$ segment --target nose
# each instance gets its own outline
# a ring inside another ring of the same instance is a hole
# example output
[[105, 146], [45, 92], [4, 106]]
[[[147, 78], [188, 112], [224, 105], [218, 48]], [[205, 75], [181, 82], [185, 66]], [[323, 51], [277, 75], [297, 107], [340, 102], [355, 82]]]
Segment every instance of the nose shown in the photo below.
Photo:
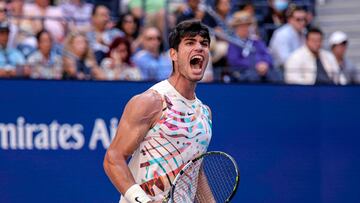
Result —
[[199, 42], [197, 42], [195, 46], [195, 50], [200, 52], [204, 51], [204, 46]]

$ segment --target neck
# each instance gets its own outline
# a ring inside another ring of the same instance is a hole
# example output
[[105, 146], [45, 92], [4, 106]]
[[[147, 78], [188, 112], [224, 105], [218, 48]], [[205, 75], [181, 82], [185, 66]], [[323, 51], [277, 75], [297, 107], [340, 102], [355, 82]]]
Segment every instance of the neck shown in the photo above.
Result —
[[295, 25], [291, 24], [293, 23], [288, 23], [294, 30], [296, 33], [301, 34], [302, 32], [296, 29]]
[[159, 51], [150, 49], [147, 49], [147, 50], [153, 57], [158, 58], [160, 54]]
[[7, 47], [7, 44], [0, 44], [0, 49], [4, 49], [4, 51]]
[[222, 19], [223, 20], [225, 20], [227, 16], [227, 13], [219, 12], [220, 11], [217, 12], [218, 14]]
[[17, 16], [24, 14], [23, 13], [23, 9], [15, 9], [13, 10], [12, 11], [12, 15]]
[[82, 2], [81, 0], [73, 0], [72, 3], [73, 4], [79, 6], [83, 3]]
[[82, 57], [83, 56], [79, 53], [73, 52], [73, 54], [76, 58], [80, 60]]
[[314, 51], [310, 50], [313, 55], [317, 58], [321, 57], [319, 55], [319, 51]]
[[198, 5], [191, 5], [189, 6], [193, 11], [197, 11], [198, 9]]
[[341, 55], [335, 55], [336, 58], [339, 63], [342, 63], [344, 59], [345, 58]]
[[49, 59], [50, 57], [50, 52], [44, 52], [40, 50], [40, 51], [46, 59]]
[[96, 32], [100, 32], [101, 33], [105, 31], [105, 27], [101, 25], [102, 26], [94, 26], [95, 33]]
[[172, 74], [168, 80], [171, 85], [184, 97], [189, 100], [191, 100], [195, 99], [195, 96], [196, 82], [193, 82], [186, 79], [182, 77], [179, 77], [178, 74]]
[[37, 5], [40, 9], [47, 10], [45, 9], [49, 6], [47, 5], [41, 5], [37, 4]]

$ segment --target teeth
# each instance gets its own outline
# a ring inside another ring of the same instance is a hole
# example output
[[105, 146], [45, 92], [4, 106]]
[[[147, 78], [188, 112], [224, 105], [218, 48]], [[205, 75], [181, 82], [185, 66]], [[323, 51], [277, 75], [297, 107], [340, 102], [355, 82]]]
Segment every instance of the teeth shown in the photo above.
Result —
[[199, 55], [196, 55], [192, 57], [191, 60], [196, 59], [203, 60], [203, 57]]

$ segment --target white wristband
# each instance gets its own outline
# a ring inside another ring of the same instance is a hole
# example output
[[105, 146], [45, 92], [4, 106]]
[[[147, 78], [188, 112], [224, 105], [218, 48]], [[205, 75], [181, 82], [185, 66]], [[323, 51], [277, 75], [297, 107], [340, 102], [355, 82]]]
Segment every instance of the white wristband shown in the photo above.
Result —
[[145, 192], [138, 184], [134, 184], [125, 192], [124, 196], [127, 200], [128, 202], [133, 203], [147, 203], [152, 201]]

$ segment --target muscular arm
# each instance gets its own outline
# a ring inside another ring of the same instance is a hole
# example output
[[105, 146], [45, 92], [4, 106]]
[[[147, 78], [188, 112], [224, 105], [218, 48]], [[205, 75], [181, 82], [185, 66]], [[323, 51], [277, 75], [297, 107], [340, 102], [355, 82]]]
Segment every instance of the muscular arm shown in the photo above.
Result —
[[120, 193], [124, 194], [135, 182], [130, 170], [127, 165], [126, 161], [139, 146], [148, 131], [152, 126], [161, 116], [162, 105], [161, 96], [153, 90], [150, 90], [134, 97], [129, 101], [125, 108], [118, 127], [116, 135], [106, 153], [104, 160], [104, 168], [107, 175], [111, 181]]

